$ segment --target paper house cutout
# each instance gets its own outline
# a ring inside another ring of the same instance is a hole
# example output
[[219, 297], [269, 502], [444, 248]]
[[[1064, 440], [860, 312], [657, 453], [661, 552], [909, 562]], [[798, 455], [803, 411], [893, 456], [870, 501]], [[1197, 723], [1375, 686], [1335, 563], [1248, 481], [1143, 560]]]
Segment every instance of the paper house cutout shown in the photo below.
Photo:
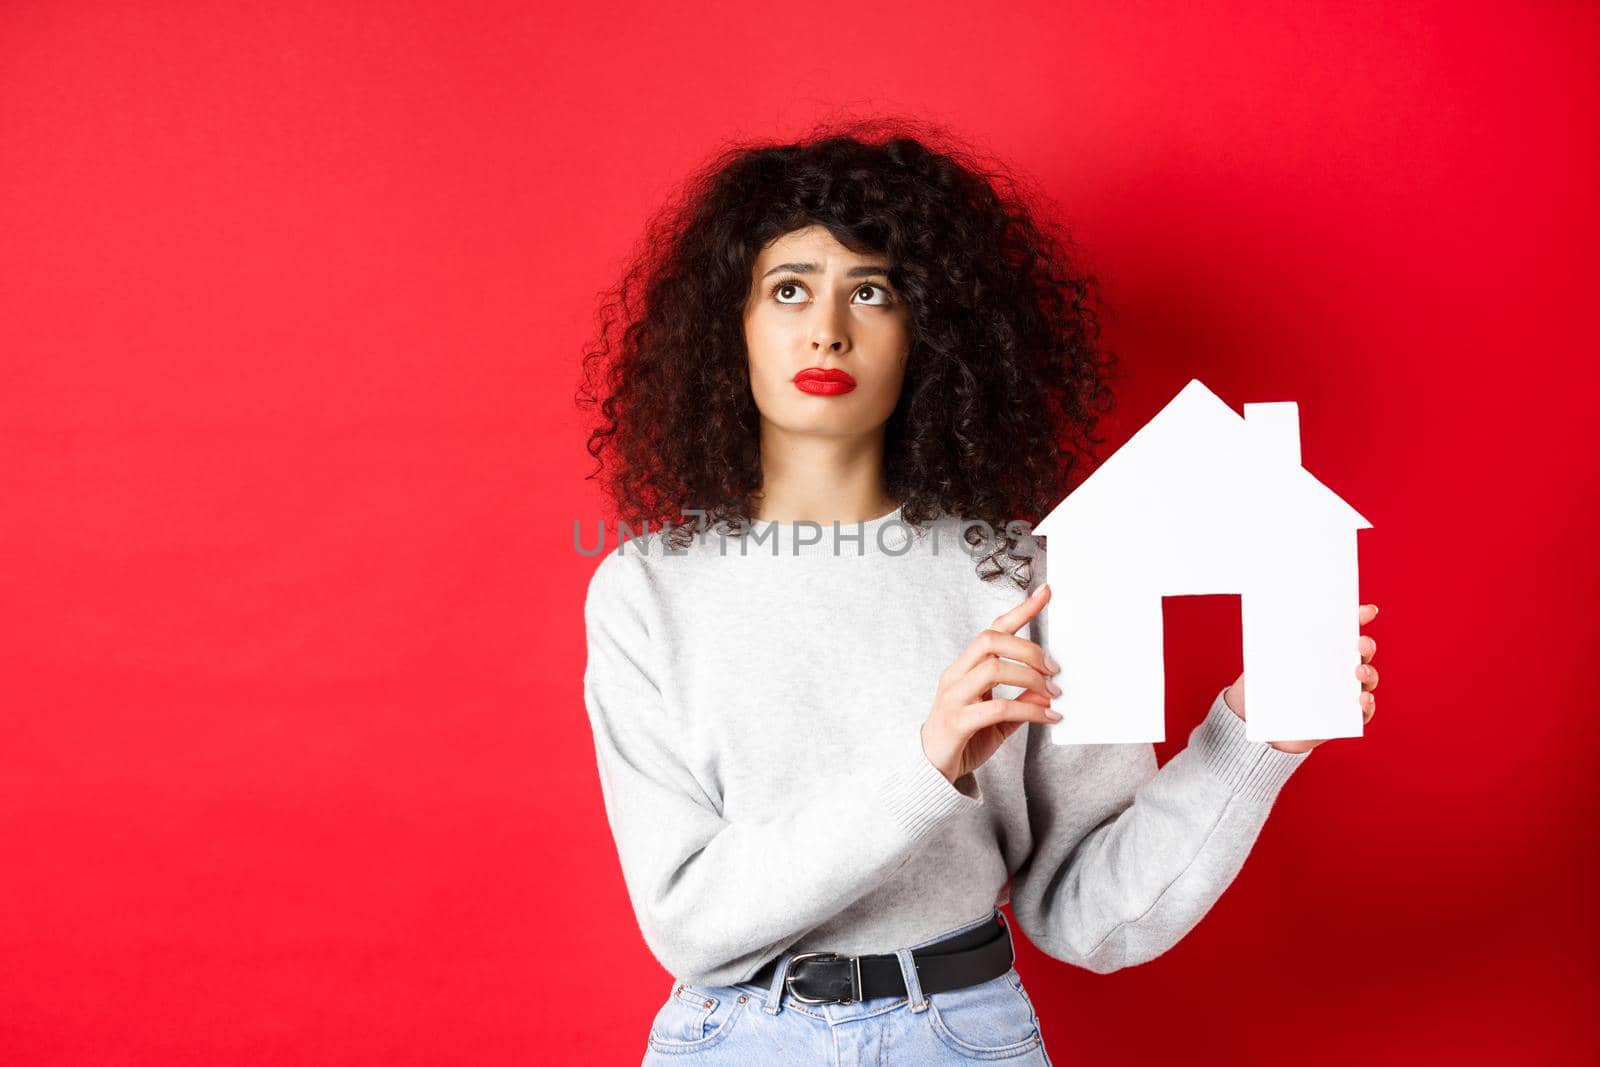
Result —
[[1119, 743], [1164, 741], [1163, 595], [1241, 594], [1247, 739], [1255, 741], [1356, 737], [1363, 733], [1358, 641], [1360, 636], [1356, 531], [1372, 524], [1301, 466], [1297, 405], [1293, 402], [1246, 403], [1243, 418], [1195, 378], [1045, 518], [1032, 532], [1048, 538], [1047, 575], [1053, 596], [1041, 613], [1042, 641], [1063, 669], [1055, 678], [1064, 691], [1051, 704], [1064, 718], [1050, 728], [1055, 743]]

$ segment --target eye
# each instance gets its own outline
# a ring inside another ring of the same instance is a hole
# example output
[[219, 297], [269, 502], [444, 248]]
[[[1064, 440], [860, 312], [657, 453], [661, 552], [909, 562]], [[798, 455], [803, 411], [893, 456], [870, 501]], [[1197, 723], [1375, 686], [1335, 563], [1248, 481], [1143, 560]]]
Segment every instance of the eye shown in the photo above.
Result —
[[881, 295], [881, 300], [870, 304], [869, 306], [878, 306], [885, 307], [893, 304], [893, 299], [889, 296], [889, 291], [883, 287], [872, 283], [866, 283], [856, 291], [859, 293], [864, 289], [874, 291]]
[[769, 291], [769, 295], [778, 299], [778, 303], [789, 304], [803, 302], [798, 300], [787, 300], [778, 295], [786, 290], [801, 289], [803, 292], [803, 287], [798, 278], [782, 278], [775, 283]]
[[[785, 296], [793, 290], [805, 291], [803, 282], [799, 278], [788, 277], [780, 279], [772, 285], [768, 291], [768, 296], [775, 299], [781, 304], [796, 304], [803, 303], [804, 299], [790, 299]], [[874, 283], [865, 283], [856, 290], [857, 294], [866, 291], [877, 295], [877, 299], [863, 302], [866, 306], [881, 307], [893, 306], [894, 301], [888, 289]]]

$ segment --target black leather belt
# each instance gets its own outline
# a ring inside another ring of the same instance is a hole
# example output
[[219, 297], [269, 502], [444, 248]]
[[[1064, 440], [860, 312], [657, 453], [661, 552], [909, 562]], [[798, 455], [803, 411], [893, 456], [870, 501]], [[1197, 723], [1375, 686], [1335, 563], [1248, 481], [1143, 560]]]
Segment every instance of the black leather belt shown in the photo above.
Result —
[[[847, 1003], [880, 997], [908, 995], [898, 957], [892, 953], [844, 957], [831, 952], [805, 952], [792, 957], [785, 983], [790, 997], [806, 1003]], [[1004, 975], [1014, 964], [1014, 945], [1002, 912], [997, 910], [991, 922], [912, 951], [917, 979], [923, 993], [931, 994], [969, 986]], [[775, 957], [748, 981], [770, 986], [779, 960]]]

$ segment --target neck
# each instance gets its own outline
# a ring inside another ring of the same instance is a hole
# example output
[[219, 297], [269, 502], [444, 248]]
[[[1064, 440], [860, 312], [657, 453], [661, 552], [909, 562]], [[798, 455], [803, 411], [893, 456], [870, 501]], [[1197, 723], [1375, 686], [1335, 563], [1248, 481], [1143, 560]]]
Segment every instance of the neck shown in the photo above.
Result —
[[895, 509], [901, 503], [887, 491], [883, 476], [884, 435], [882, 426], [865, 435], [847, 437], [792, 433], [764, 425], [761, 440], [762, 487], [752, 497], [754, 520], [783, 522], [852, 523], [875, 519]]

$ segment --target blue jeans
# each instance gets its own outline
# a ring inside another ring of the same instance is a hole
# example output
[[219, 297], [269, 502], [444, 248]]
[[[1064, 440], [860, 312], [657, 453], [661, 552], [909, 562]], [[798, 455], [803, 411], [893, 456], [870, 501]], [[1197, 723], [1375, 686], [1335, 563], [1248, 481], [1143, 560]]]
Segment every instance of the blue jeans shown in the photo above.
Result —
[[930, 1067], [1002, 1060], [1015, 1065], [1050, 1065], [1037, 1016], [1015, 968], [994, 979], [963, 988], [926, 995], [920, 990], [911, 952], [943, 938], [994, 921], [990, 916], [924, 943], [895, 950], [908, 994], [872, 998], [848, 1004], [810, 1004], [792, 998], [784, 983], [793, 952], [780, 957], [770, 986], [751, 983], [691, 986], [675, 984], [653, 1020], [642, 1067], [672, 1064], [815, 1067], [872, 1064]]

